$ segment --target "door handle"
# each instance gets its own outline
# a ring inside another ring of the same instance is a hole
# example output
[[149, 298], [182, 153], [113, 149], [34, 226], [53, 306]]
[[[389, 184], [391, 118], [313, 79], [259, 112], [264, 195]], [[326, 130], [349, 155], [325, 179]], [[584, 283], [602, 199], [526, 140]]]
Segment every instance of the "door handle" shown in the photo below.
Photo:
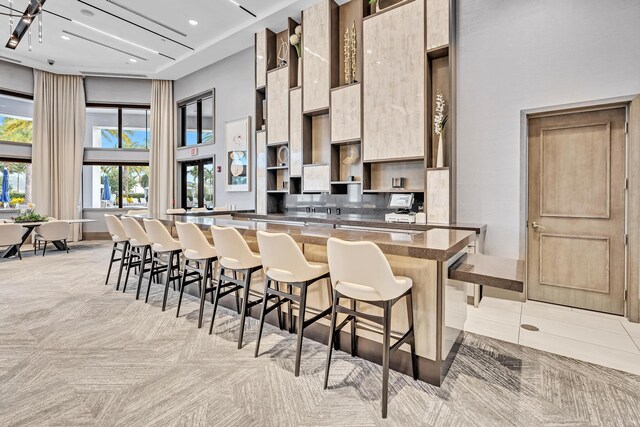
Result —
[[546, 227], [541, 225], [534, 221], [532, 224], [532, 228], [535, 229], [546, 229]]

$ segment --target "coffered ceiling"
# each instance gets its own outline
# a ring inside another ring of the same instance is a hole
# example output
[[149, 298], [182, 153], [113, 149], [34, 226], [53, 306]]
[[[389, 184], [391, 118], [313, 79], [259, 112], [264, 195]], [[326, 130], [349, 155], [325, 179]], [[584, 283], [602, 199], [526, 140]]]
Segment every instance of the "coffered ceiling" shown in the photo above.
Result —
[[[28, 42], [26, 34], [15, 51], [4, 46], [9, 38], [9, 17], [0, 16], [0, 47], [0, 60], [11, 61], [28, 66], [60, 73], [77, 73], [89, 75], [118, 75], [131, 77], [177, 79], [254, 44], [253, 33], [267, 26], [275, 31], [284, 30], [287, 15], [298, 19], [302, 10], [318, 0], [71, 0], [47, 0], [44, 6], [43, 21], [43, 44], [38, 44], [36, 26], [33, 27], [32, 50], [28, 51]], [[30, 0], [13, 0], [13, 10], [24, 11]], [[0, 12], [8, 13], [9, 0], [0, 0]], [[55, 61], [54, 65], [48, 65], [49, 60]]]

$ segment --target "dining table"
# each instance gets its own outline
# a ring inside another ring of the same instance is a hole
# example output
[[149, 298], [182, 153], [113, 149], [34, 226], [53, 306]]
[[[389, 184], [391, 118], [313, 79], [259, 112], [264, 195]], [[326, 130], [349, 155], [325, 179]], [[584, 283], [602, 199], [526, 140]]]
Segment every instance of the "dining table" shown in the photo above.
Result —
[[[27, 240], [35, 228], [47, 222], [45, 221], [41, 221], [39, 222], [23, 222], [19, 223], [25, 230], [22, 236], [22, 239], [20, 243], [9, 247], [5, 249], [0, 258], [8, 258], [18, 254], [18, 250]], [[65, 220], [56, 220], [69, 223], [70, 224], [80, 224], [98, 222], [93, 219], [67, 219]], [[66, 250], [64, 242], [60, 241], [51, 241], [58, 250]]]

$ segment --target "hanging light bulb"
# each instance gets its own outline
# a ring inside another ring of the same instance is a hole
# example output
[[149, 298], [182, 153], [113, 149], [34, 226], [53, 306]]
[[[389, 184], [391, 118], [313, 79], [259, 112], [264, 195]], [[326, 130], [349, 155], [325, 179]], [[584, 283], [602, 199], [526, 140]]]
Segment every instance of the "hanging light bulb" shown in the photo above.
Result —
[[38, 36], [39, 42], [41, 45], [43, 40], [42, 23], [43, 13], [40, 5], [40, 13], [38, 17]]
[[9, 7], [10, 11], [9, 14], [10, 18], [9, 23], [9, 35], [11, 36], [13, 32], [13, 0], [9, 0]]

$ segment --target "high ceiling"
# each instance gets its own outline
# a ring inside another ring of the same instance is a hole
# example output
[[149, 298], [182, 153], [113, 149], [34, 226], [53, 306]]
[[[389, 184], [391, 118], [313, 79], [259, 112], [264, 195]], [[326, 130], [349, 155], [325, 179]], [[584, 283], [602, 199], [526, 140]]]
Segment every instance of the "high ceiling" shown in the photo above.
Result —
[[[32, 51], [28, 51], [28, 42], [26, 34], [15, 51], [4, 46], [9, 38], [9, 17], [0, 16], [0, 32], [5, 34], [0, 40], [0, 60], [12, 60], [23, 65], [55, 72], [94, 75], [130, 75], [134, 77], [176, 79], [253, 45], [255, 32], [266, 27], [278, 32], [286, 27], [286, 17], [300, 18], [300, 11], [318, 0], [56, 0], [47, 0], [44, 6], [43, 23], [43, 44], [38, 43], [36, 26], [33, 27]], [[30, 0], [13, 0], [13, 8], [24, 12]], [[0, 0], [0, 12], [8, 13], [9, 0]], [[198, 25], [190, 25], [189, 20], [196, 20]], [[56, 61], [52, 67], [48, 60]]]

